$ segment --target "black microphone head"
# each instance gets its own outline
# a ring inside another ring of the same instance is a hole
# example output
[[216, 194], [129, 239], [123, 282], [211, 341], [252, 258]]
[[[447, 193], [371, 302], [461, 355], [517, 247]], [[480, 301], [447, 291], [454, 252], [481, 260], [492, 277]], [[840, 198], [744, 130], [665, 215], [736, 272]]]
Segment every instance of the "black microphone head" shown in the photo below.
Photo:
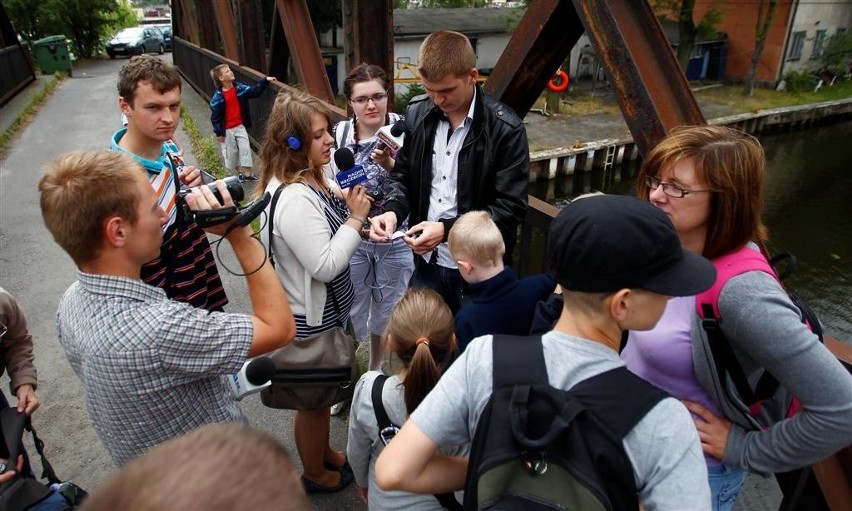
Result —
[[339, 170], [348, 170], [355, 167], [355, 162], [354, 155], [350, 149], [344, 147], [335, 151], [334, 156], [334, 160], [336, 165]]
[[275, 365], [271, 358], [263, 356], [253, 359], [246, 367], [245, 372], [246, 380], [253, 385], [261, 385], [270, 381], [274, 375], [275, 369]]
[[395, 137], [399, 137], [404, 133], [405, 129], [405, 120], [400, 119], [393, 124], [390, 129], [390, 133]]

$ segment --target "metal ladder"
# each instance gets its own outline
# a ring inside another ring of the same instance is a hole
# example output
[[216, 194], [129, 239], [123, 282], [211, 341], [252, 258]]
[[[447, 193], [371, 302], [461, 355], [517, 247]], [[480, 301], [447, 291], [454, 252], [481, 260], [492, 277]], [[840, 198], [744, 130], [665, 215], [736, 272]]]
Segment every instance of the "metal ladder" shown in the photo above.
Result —
[[609, 145], [607, 149], [604, 166], [604, 171], [607, 171], [611, 169], [614, 163], [616, 151], [616, 145]]

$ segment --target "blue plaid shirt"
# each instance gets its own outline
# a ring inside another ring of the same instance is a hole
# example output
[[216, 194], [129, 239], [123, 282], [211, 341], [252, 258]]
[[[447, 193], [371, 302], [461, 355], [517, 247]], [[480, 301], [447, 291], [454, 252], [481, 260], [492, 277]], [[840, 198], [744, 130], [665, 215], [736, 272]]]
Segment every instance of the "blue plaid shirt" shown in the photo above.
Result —
[[168, 299], [162, 290], [131, 278], [78, 273], [78, 279], [65, 293], [60, 302], [56, 320], [59, 339], [67, 358], [83, 385], [86, 410], [102, 442], [116, 463], [120, 465], [168, 439], [181, 435], [204, 424], [219, 422], [246, 422], [224, 375], [236, 373], [247, 358], [253, 333], [250, 318], [243, 314], [213, 313]]

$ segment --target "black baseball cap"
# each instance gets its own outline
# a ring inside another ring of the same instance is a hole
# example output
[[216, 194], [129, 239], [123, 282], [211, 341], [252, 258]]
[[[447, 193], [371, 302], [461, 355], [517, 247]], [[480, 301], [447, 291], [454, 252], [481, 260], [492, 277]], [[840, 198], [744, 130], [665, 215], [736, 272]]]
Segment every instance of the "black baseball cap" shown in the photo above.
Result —
[[709, 260], [683, 249], [673, 224], [664, 212], [649, 203], [633, 197], [612, 195], [597, 195], [576, 200], [565, 207], [552, 222], [549, 233], [548, 254], [550, 268], [559, 284], [567, 290], [583, 292], [614, 292], [624, 288], [641, 289], [669, 296], [687, 296], [696, 295], [710, 288], [716, 280], [716, 270]]

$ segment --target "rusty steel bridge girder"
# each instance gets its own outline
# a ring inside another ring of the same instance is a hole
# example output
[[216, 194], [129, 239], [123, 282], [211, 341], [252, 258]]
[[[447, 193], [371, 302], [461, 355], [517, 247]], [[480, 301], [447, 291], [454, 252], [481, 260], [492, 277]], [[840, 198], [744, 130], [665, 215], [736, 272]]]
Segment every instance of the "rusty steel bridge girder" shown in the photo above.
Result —
[[538, 0], [531, 5], [519, 24], [487, 83], [487, 90], [515, 110], [522, 117], [526, 115], [541, 91], [585, 30], [608, 76], [626, 121], [640, 152], [644, 154], [661, 140], [670, 129], [680, 125], [706, 123], [660, 25], [647, 2], [638, 0]]
[[299, 78], [309, 93], [333, 105], [334, 97], [325, 68], [317, 39], [305, 0], [276, 0], [275, 4], [279, 19], [284, 30], [289, 46], [290, 55]]
[[704, 125], [706, 121], [694, 97], [683, 72], [659, 23], [647, 1], [625, 0], [573, 0], [574, 6], [586, 29], [597, 56], [603, 63], [620, 106], [640, 153], [644, 154], [665, 137], [668, 131], [675, 127], [685, 125]]
[[539, 0], [532, 3], [524, 15], [513, 33], [507, 46], [485, 84], [485, 88], [488, 93], [509, 106], [522, 117], [526, 115], [551, 77], [559, 67], [583, 33], [584, 28], [570, 1], [550, 0]]

